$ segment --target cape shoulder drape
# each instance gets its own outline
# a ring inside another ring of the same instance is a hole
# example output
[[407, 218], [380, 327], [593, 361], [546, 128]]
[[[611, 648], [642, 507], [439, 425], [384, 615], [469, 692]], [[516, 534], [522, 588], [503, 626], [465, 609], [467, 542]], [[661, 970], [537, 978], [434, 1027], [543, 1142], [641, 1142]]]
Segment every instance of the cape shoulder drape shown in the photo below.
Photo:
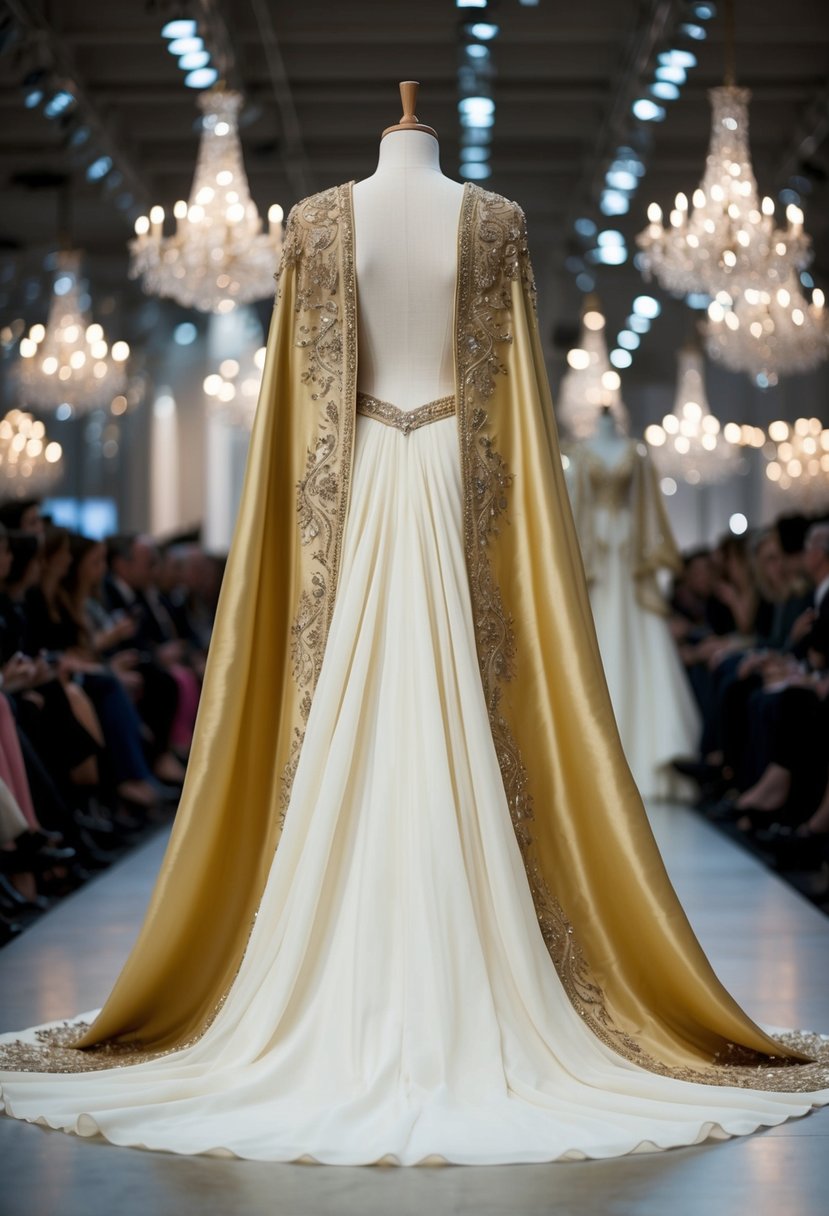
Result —
[[658, 572], [663, 569], [678, 573], [682, 570], [682, 560], [674, 539], [655, 467], [644, 444], [629, 439], [626, 451], [616, 465], [608, 468], [585, 442], [570, 445], [565, 448], [569, 465], [566, 477], [586, 577], [589, 585], [597, 578], [604, 559], [602, 538], [596, 530], [596, 508], [614, 512], [627, 509], [630, 513], [630, 530], [627, 546], [637, 602], [643, 608], [658, 615], [666, 615], [668, 610], [657, 580]]
[[[622, 752], [602, 670], [563, 472], [536, 320], [534, 287], [523, 212], [516, 203], [467, 183], [461, 209], [454, 322], [458, 450], [462, 473], [465, 546], [481, 677], [507, 798], [545, 941], [568, 996], [593, 1032], [627, 1058], [659, 1073], [705, 1082], [792, 1091], [825, 1087], [829, 1069], [813, 1035], [771, 1039], [739, 1007], [714, 976], [669, 882]], [[237, 526], [223, 585], [186, 784], [165, 859], [138, 939], [100, 1015], [77, 1043], [90, 1051], [61, 1052], [56, 1068], [89, 1068], [171, 1050], [197, 1038], [216, 1014], [239, 966], [280, 833], [332, 615], [352, 468], [358, 348], [352, 186], [349, 182], [298, 203], [289, 216], [267, 356]], [[40, 1067], [49, 1070], [49, 1042]]]

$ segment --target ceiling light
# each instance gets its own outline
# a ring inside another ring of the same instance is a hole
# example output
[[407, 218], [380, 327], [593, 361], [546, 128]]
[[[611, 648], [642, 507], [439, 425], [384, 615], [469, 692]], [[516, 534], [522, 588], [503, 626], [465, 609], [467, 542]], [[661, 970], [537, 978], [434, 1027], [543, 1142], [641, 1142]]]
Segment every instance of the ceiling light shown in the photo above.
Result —
[[499, 26], [493, 23], [481, 22], [477, 22], [471, 26], [471, 32], [474, 37], [482, 41], [490, 40], [496, 37], [499, 32]]
[[599, 262], [606, 265], [622, 265], [627, 259], [627, 250], [622, 246], [611, 245], [601, 247], [594, 252], [594, 259]]
[[197, 31], [197, 21], [189, 19], [170, 20], [163, 26], [161, 31], [162, 37], [169, 39], [175, 39], [194, 36]]
[[176, 326], [173, 332], [173, 338], [175, 343], [181, 346], [187, 346], [192, 344], [198, 336], [198, 331], [196, 326], [191, 322], [182, 322]]
[[630, 205], [628, 195], [619, 190], [615, 189], [606, 189], [602, 192], [599, 203], [599, 206], [602, 213], [608, 216], [612, 216], [626, 214], [629, 210]]
[[675, 84], [668, 81], [658, 80], [649, 86], [649, 91], [653, 97], [663, 100], [675, 100], [679, 98], [680, 94], [679, 87]]
[[655, 298], [646, 295], [636, 296], [633, 302], [632, 310], [634, 314], [645, 317], [652, 320], [659, 316], [661, 312], [661, 305]]
[[685, 83], [687, 79], [687, 74], [684, 68], [677, 65], [664, 64], [657, 67], [654, 74], [658, 81], [668, 82], [677, 85], [681, 85]]
[[72, 107], [75, 103], [76, 99], [72, 93], [64, 89], [60, 89], [51, 97], [44, 107], [44, 114], [49, 118], [53, 118], [57, 117]]
[[188, 71], [208, 66], [211, 57], [209, 52], [203, 50], [186, 53], [180, 57], [178, 63], [179, 68], [184, 71]]
[[172, 55], [177, 56], [200, 51], [204, 49], [204, 45], [201, 37], [176, 38], [168, 44], [167, 49]]
[[463, 98], [458, 104], [458, 108], [461, 114], [469, 116], [473, 118], [487, 118], [493, 116], [495, 107], [493, 100], [490, 98], [482, 96], [474, 96]]
[[86, 171], [86, 176], [89, 181], [96, 181], [100, 180], [108, 174], [113, 164], [111, 157], [107, 156], [100, 156], [90, 164]]
[[668, 65], [687, 69], [695, 67], [697, 64], [696, 56], [690, 51], [679, 49], [673, 49], [660, 53], [657, 58], [660, 65]]
[[635, 117], [641, 121], [649, 122], [656, 121], [662, 121], [665, 117], [666, 112], [664, 108], [648, 98], [639, 98], [632, 103], [632, 111]]
[[208, 88], [215, 84], [218, 79], [218, 73], [216, 69], [211, 67], [202, 67], [189, 72], [184, 79], [184, 83], [186, 87], [197, 89], [201, 89]]
[[616, 348], [610, 352], [609, 358], [614, 367], [621, 369], [630, 367], [632, 363], [632, 356], [627, 350]]
[[627, 169], [611, 167], [606, 174], [606, 184], [613, 189], [621, 191], [635, 191], [638, 185], [638, 179], [636, 175]]

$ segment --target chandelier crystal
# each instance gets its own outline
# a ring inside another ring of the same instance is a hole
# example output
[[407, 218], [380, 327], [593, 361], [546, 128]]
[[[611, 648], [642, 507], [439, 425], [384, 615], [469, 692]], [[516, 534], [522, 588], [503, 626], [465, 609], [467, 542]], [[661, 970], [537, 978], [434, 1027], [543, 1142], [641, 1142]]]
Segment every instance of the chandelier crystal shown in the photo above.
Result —
[[684, 193], [677, 194], [668, 227], [663, 227], [661, 209], [653, 202], [648, 209], [649, 224], [636, 239], [641, 252], [641, 267], [646, 278], [653, 276], [672, 294], [703, 293], [715, 296], [723, 290], [733, 295], [749, 286], [781, 285], [793, 269], [804, 269], [810, 259], [810, 242], [803, 229], [803, 213], [793, 205], [787, 208], [788, 227], [776, 228], [772, 198], [759, 199], [748, 143], [748, 110], [750, 90], [726, 85], [709, 91], [712, 108], [712, 126], [704, 176], [690, 203]]
[[219, 366], [218, 371], [210, 374], [204, 380], [203, 387], [208, 399], [208, 410], [226, 425], [251, 431], [257, 404], [262, 372], [265, 362], [266, 348], [261, 346], [243, 362], [233, 358], [224, 359]]
[[801, 508], [820, 512], [829, 506], [829, 429], [823, 427], [820, 419], [803, 417], [790, 424], [781, 420], [773, 422], [769, 425], [768, 438], [763, 450], [768, 462], [765, 470], [767, 479], [799, 504]]
[[268, 232], [250, 195], [238, 134], [238, 117], [243, 98], [237, 92], [214, 88], [198, 97], [204, 115], [196, 168], [188, 203], [180, 199], [174, 206], [175, 233], [166, 237], [163, 232], [165, 214], [162, 206], [154, 206], [148, 216], [140, 216], [135, 225], [135, 236], [129, 245], [131, 253], [130, 277], [140, 277], [147, 293], [170, 298], [187, 307], [220, 314], [272, 294], [282, 245], [282, 208], [276, 203], [268, 211]]
[[702, 352], [695, 343], [680, 350], [677, 357], [678, 369], [676, 394], [672, 412], [664, 417], [661, 425], [653, 424], [645, 429], [645, 438], [652, 450], [655, 462], [661, 474], [683, 480], [692, 485], [711, 484], [723, 481], [738, 470], [740, 463], [739, 450], [723, 438], [720, 421], [710, 412], [704, 377], [704, 361]]
[[567, 353], [568, 369], [560, 383], [556, 410], [561, 427], [572, 439], [582, 439], [592, 434], [596, 428], [598, 417], [603, 407], [609, 407], [620, 431], [627, 433], [629, 425], [628, 412], [621, 398], [619, 373], [610, 365], [605, 337], [605, 320], [596, 297], [591, 295], [586, 298], [583, 312], [579, 344]]
[[809, 303], [802, 293], [799, 280], [793, 272], [778, 288], [746, 288], [734, 301], [728, 293], [720, 292], [708, 307], [708, 320], [703, 328], [706, 338], [706, 348], [711, 357], [731, 371], [748, 372], [761, 387], [776, 385], [780, 375], [802, 373], [815, 367], [829, 355], [829, 332], [823, 292], [816, 288]]
[[26, 412], [12, 408], [0, 422], [0, 475], [11, 493], [19, 497], [34, 493], [40, 493], [57, 480], [61, 472], [62, 450], [60, 443], [47, 440], [44, 423]]
[[107, 406], [126, 386], [125, 364], [130, 352], [127, 342], [117, 341], [109, 346], [101, 325], [92, 322], [83, 304], [80, 274], [80, 255], [76, 252], [60, 252], [46, 326], [37, 323], [20, 342], [16, 381], [24, 404], [40, 410], [63, 411], [65, 416], [78, 415]]
[[711, 90], [712, 127], [704, 178], [689, 202], [685, 194], [677, 194], [667, 227], [663, 227], [661, 209], [653, 202], [648, 209], [649, 224], [637, 238], [641, 271], [647, 280], [654, 276], [666, 290], [677, 296], [696, 293], [712, 297], [705, 337], [707, 353], [733, 371], [749, 373], [762, 388], [775, 383], [780, 374], [804, 371], [818, 364], [829, 352], [821, 292], [808, 304], [801, 291], [799, 274], [811, 260], [811, 243], [803, 227], [803, 212], [792, 203], [786, 209], [787, 227], [776, 227], [774, 200], [759, 197], [748, 144], [748, 114], [749, 90], [727, 85]]

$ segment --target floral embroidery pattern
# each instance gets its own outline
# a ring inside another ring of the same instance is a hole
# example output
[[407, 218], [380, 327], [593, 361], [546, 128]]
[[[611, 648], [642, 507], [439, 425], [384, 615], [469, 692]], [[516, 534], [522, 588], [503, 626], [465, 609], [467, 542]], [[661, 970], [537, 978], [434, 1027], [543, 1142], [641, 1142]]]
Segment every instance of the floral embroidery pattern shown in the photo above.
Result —
[[[313, 446], [306, 452], [305, 471], [296, 488], [297, 523], [302, 547], [311, 547], [306, 564], [307, 569], [291, 630], [291, 657], [294, 680], [305, 693], [299, 705], [302, 722], [307, 722], [313, 692], [320, 672], [332, 612], [347, 503], [353, 441], [353, 408], [356, 362], [355, 295], [349, 183], [314, 195], [295, 206], [289, 216], [283, 247], [283, 264], [296, 267], [295, 346], [302, 352], [304, 364], [300, 378], [318, 409], [319, 427]], [[304, 735], [304, 727], [295, 724], [290, 754], [280, 779], [280, 801], [283, 820], [288, 804]]]

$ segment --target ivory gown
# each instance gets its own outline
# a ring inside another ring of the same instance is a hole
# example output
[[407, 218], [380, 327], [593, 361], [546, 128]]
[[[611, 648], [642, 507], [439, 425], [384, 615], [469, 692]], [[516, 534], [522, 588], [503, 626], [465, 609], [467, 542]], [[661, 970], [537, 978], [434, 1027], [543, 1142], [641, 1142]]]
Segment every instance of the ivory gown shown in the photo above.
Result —
[[[2, 1072], [4, 1109], [14, 1117], [125, 1145], [190, 1154], [232, 1154], [251, 1159], [342, 1164], [448, 1162], [484, 1164], [614, 1156], [751, 1132], [829, 1103], [829, 1090], [789, 1094], [687, 1081], [649, 1071], [618, 1054], [584, 1023], [560, 980], [541, 930], [504, 790], [477, 658], [464, 548], [456, 418], [441, 417], [407, 433], [374, 417], [357, 414], [349, 514], [344, 535], [337, 598], [283, 828], [240, 969], [215, 1018], [195, 1043], [139, 1063], [84, 1073]], [[0, 1041], [36, 1042], [35, 1029]]]
[[[625, 754], [638, 788], [645, 798], [662, 799], [677, 795], [684, 787], [669, 765], [672, 759], [697, 754], [701, 724], [699, 712], [667, 623], [665, 601], [654, 578], [658, 569], [678, 569], [679, 560], [649, 457], [635, 441], [629, 441], [611, 466], [585, 442], [569, 448], [568, 484], [571, 489], [575, 521], [585, 559], [592, 611], [608, 686]], [[659, 544], [644, 554], [648, 540], [637, 535], [643, 529], [659, 536]]]

